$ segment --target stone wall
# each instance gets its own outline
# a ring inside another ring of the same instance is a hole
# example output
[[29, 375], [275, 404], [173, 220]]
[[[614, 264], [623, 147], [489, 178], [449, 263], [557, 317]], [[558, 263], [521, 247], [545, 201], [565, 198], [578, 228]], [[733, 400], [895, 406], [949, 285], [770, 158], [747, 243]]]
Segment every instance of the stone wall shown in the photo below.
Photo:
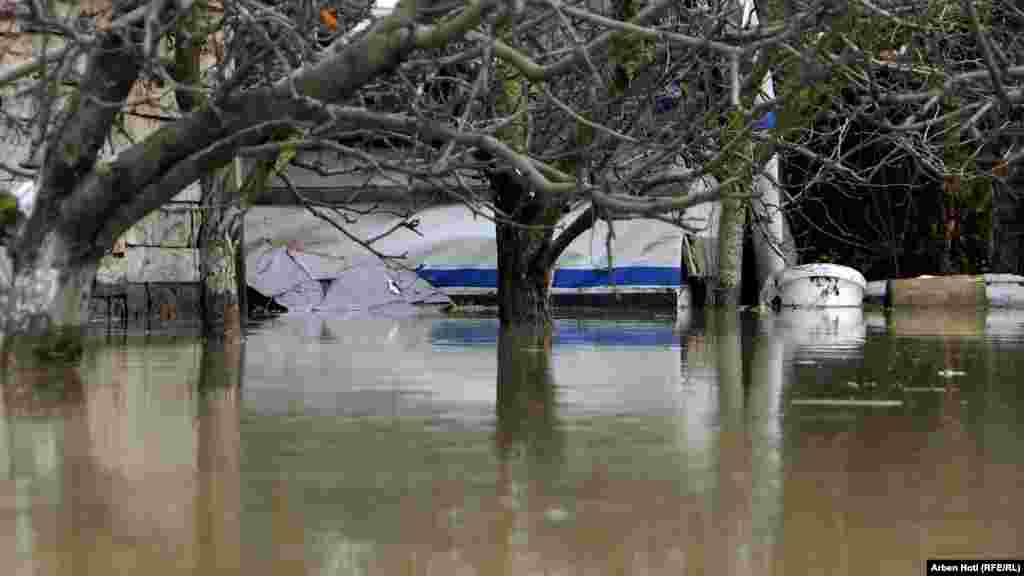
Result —
[[90, 314], [92, 320], [103, 320], [115, 324], [144, 324], [148, 327], [158, 324], [181, 321], [194, 321], [199, 319], [199, 285], [197, 239], [201, 222], [199, 208], [200, 190], [198, 184], [194, 184], [177, 196], [169, 203], [151, 213], [123, 234], [111, 252], [102, 261], [97, 274]]
[[151, 282], [153, 283], [97, 284], [90, 306], [89, 317], [91, 322], [104, 324], [111, 328], [118, 327], [124, 328], [129, 326], [147, 328], [161, 327], [177, 324], [193, 324], [199, 322], [200, 286], [197, 282]]

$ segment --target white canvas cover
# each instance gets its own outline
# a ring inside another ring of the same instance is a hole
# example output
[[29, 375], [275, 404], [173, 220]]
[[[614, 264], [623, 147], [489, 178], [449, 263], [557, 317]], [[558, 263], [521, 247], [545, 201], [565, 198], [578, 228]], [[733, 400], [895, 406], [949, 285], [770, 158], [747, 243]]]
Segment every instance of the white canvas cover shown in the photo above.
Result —
[[283, 293], [273, 296], [274, 301], [293, 312], [298, 311], [310, 311], [315, 309], [322, 303], [325, 293], [323, 283], [317, 280], [309, 280], [295, 285]]
[[407, 304], [445, 304], [451, 302], [449, 298], [418, 277], [414, 272], [400, 268], [393, 268], [376, 258], [367, 257], [351, 262], [350, 266], [331, 281], [326, 294], [317, 309], [327, 311], [350, 311], [365, 310], [386, 305]]
[[263, 249], [254, 251], [246, 256], [246, 279], [249, 286], [268, 297], [274, 297], [287, 291], [296, 285], [313, 279], [286, 248], [267, 245]]
[[301, 253], [284, 247], [273, 247], [268, 245], [262, 250], [255, 251], [246, 257], [246, 280], [248, 285], [263, 295], [273, 299], [290, 310], [310, 310], [322, 301], [324, 294], [320, 279], [327, 273], [318, 267], [319, 262], [303, 258]]
[[436, 290], [409, 270], [390, 268], [376, 257], [344, 258], [333, 258], [284, 247], [267, 246], [262, 250], [256, 250], [247, 257], [247, 282], [249, 286], [292, 311], [341, 311], [366, 310], [387, 305], [442, 304], [451, 302], [445, 295]]

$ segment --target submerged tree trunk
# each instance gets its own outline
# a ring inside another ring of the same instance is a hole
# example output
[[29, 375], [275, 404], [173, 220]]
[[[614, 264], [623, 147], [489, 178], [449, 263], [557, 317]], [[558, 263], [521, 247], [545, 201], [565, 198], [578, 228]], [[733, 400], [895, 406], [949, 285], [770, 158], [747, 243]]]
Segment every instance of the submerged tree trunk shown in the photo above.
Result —
[[519, 249], [523, 241], [514, 239], [518, 231], [510, 226], [498, 225], [498, 286], [499, 314], [503, 324], [543, 324], [550, 323], [552, 316], [549, 289], [550, 271], [534, 270], [530, 262]]
[[549, 288], [552, 266], [546, 257], [551, 247], [553, 236], [552, 224], [557, 223], [558, 214], [552, 214], [553, 210], [544, 205], [543, 195], [529, 196], [513, 178], [497, 175], [491, 178], [495, 188], [498, 209], [516, 216], [515, 222], [496, 221], [499, 316], [503, 325], [524, 324], [550, 324], [552, 317]]
[[42, 246], [32, 254], [32, 260], [13, 263], [5, 257], [2, 264], [4, 280], [8, 282], [0, 294], [0, 307], [4, 311], [3, 334], [45, 334], [55, 330], [81, 326], [88, 320], [87, 309], [91, 294], [92, 283], [99, 261], [93, 258], [75, 258], [76, 247], [79, 242], [57, 230], [52, 230], [42, 238]]
[[737, 306], [740, 302], [742, 279], [743, 244], [747, 210], [747, 203], [744, 199], [733, 197], [728, 194], [721, 199], [721, 208], [718, 247], [718, 277], [708, 291], [709, 306]]
[[[558, 221], [560, 210], [551, 206], [550, 195], [529, 190], [508, 168], [496, 170], [489, 176], [497, 208], [509, 218], [496, 218], [498, 293], [499, 315], [502, 325], [526, 324], [548, 325], [552, 318], [549, 290], [553, 263], [548, 257], [553, 237], [553, 227]], [[496, 107], [500, 113], [514, 118], [497, 132], [499, 139], [518, 152], [527, 153], [528, 116], [526, 109], [528, 95], [524, 89], [523, 79], [518, 70], [502, 61], [497, 65], [497, 72], [502, 88], [497, 96]]]
[[[245, 297], [247, 286], [246, 281], [244, 243], [244, 222], [246, 210], [258, 196], [264, 193], [270, 175], [288, 163], [294, 155], [294, 149], [286, 149], [272, 158], [256, 160], [243, 169], [246, 164], [237, 159], [211, 176], [201, 178], [203, 220], [198, 241], [200, 268], [202, 318], [205, 335], [230, 337], [239, 336], [244, 332], [247, 314]], [[284, 136], [283, 132], [272, 139], [280, 141]]]
[[[240, 163], [236, 160], [200, 178], [201, 195], [200, 210], [201, 225], [197, 245], [199, 264], [200, 298], [200, 313], [204, 335], [231, 338], [239, 336], [244, 332], [245, 313], [244, 302], [244, 271], [240, 269], [245, 260], [238, 255], [244, 243], [244, 211], [238, 201], [237, 194], [243, 185]], [[181, 19], [175, 37], [175, 55], [173, 76], [184, 85], [199, 85], [201, 78], [201, 58], [202, 44], [195, 40], [196, 31], [210, 18], [207, 3], [198, 1]], [[179, 108], [184, 112], [191, 112], [206, 103], [203, 94], [183, 88], [176, 91], [175, 95]]]
[[240, 168], [236, 162], [228, 165], [214, 176], [202, 178], [202, 223], [199, 236], [199, 252], [201, 293], [201, 313], [205, 335], [241, 336], [244, 327], [242, 300], [244, 280], [238, 265], [238, 252], [243, 248], [244, 213], [237, 201], [236, 192], [239, 188]]
[[728, 158], [713, 172], [719, 183], [740, 176], [738, 180], [724, 188], [720, 202], [717, 277], [707, 291], [708, 306], [734, 307], [740, 304], [743, 277], [742, 271], [744, 236], [746, 230], [749, 199], [754, 183], [750, 159], [735, 151], [736, 147], [752, 158], [756, 150], [747, 137], [745, 142], [737, 143], [744, 129], [745, 119], [741, 112], [733, 112], [727, 116], [723, 140], [735, 150], [728, 153]]
[[[0, 326], [4, 335], [45, 333], [80, 326], [87, 320], [86, 313], [94, 277], [105, 247], [94, 238], [92, 226], [103, 217], [100, 207], [72, 196], [82, 182], [90, 179], [100, 151], [119, 112], [118, 108], [107, 103], [125, 100], [139, 73], [139, 66], [125, 48], [132, 38], [109, 34], [88, 55], [86, 70], [78, 87], [80, 93], [69, 99], [59, 115], [61, 124], [47, 127], [54, 133], [44, 148], [42, 164], [35, 182], [35, 197], [31, 213], [19, 226], [2, 259], [2, 284], [0, 288]], [[74, 211], [86, 216], [83, 222], [67, 216]]]

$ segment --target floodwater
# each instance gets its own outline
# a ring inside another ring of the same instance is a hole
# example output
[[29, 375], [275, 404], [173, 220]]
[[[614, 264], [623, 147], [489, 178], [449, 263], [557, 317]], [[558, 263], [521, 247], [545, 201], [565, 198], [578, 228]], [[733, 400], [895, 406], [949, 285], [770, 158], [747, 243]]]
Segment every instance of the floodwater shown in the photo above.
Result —
[[894, 313], [842, 310], [753, 315], [707, 314], [672, 320], [563, 319], [550, 335], [501, 334], [494, 319], [441, 318], [389, 319], [282, 317], [253, 327], [244, 347], [205, 345], [191, 337], [117, 335], [90, 340], [80, 364], [33, 368], [16, 358], [6, 372], [0, 416], [0, 563], [6, 574], [275, 574], [481, 574], [922, 574], [926, 558], [1019, 558], [1024, 555], [1024, 418], [1024, 314], [992, 311]]

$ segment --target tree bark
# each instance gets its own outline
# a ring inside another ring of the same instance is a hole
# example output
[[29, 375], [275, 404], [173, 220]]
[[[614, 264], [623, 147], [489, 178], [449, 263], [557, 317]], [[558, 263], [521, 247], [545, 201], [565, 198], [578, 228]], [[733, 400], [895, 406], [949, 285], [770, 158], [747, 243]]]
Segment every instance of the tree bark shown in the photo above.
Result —
[[4, 285], [0, 285], [0, 327], [5, 335], [18, 333], [41, 334], [65, 327], [80, 326], [85, 322], [92, 284], [102, 251], [93, 245], [91, 236], [81, 233], [81, 226], [63, 219], [63, 211], [86, 176], [93, 170], [96, 160], [119, 110], [106, 103], [125, 100], [139, 73], [139, 68], [126, 37], [107, 34], [90, 54], [79, 92], [69, 103], [61, 125], [52, 128], [54, 135], [46, 144], [45, 155], [36, 184], [36, 194], [33, 211], [22, 224], [2, 259]]
[[516, 217], [514, 222], [496, 221], [499, 317], [503, 325], [547, 325], [553, 320], [549, 292], [553, 264], [547, 257], [553, 241], [552, 214], [553, 210], [545, 205], [545, 195], [528, 195], [520, 184], [508, 176], [498, 175], [492, 177], [499, 209]]
[[[552, 205], [551, 195], [541, 191], [528, 189], [512, 168], [502, 166], [489, 175], [497, 208], [511, 219], [496, 218], [496, 227], [499, 316], [502, 326], [523, 325], [550, 325], [552, 318], [549, 290], [553, 261], [549, 258], [553, 237], [553, 227], [558, 221], [560, 211]], [[529, 116], [526, 108], [529, 95], [519, 71], [510, 65], [498, 62], [497, 73], [501, 88], [495, 102], [498, 113], [514, 118], [495, 133], [498, 139], [517, 152], [526, 154], [528, 146], [527, 139]]]
[[[204, 335], [235, 339], [244, 333], [245, 316], [244, 295], [244, 256], [240, 257], [241, 249], [244, 244], [244, 212], [236, 200], [241, 186], [240, 166], [237, 159], [226, 166], [200, 178], [201, 198], [201, 225], [197, 245], [200, 268], [200, 314]], [[201, 80], [201, 45], [194, 40], [202, 23], [209, 18], [205, 1], [193, 5], [188, 14], [180, 20], [175, 39], [175, 64], [173, 71], [175, 79], [185, 85], [198, 85]], [[180, 89], [175, 92], [178, 107], [186, 114], [207, 103], [204, 95], [192, 90]]]
[[746, 226], [747, 204], [745, 200], [727, 195], [722, 197], [718, 244], [718, 268], [716, 281], [708, 292], [709, 306], [722, 306], [731, 307], [739, 305], [741, 293], [744, 230]]
[[[738, 181], [723, 189], [720, 204], [717, 277], [707, 291], [708, 307], [720, 306], [731, 307], [739, 305], [741, 300], [743, 250], [749, 202], [745, 196], [750, 194], [754, 185], [751, 162], [741, 154], [732, 152], [726, 162], [712, 172], [720, 183], [742, 174]], [[743, 115], [737, 111], [727, 115], [723, 142], [729, 142], [734, 138], [744, 137], [748, 140], [737, 147], [752, 157], [756, 151], [748, 136], [741, 136], [745, 121]]]
[[87, 321], [87, 310], [91, 295], [92, 284], [98, 265], [97, 261], [90, 259], [76, 259], [74, 255], [75, 239], [69, 239], [59, 230], [52, 230], [40, 239], [41, 245], [31, 256], [33, 260], [10, 262], [5, 255], [3, 265], [6, 277], [11, 281], [0, 289], [0, 308], [6, 312], [3, 324], [3, 335], [17, 334], [44, 335], [55, 329], [80, 326]]
[[240, 285], [244, 287], [244, 278], [238, 266], [238, 255], [244, 244], [244, 212], [236, 200], [240, 177], [240, 168], [235, 162], [211, 176], [202, 178], [202, 222], [198, 241], [199, 245], [200, 279], [202, 286], [200, 303], [204, 335], [237, 338], [243, 333], [244, 325]]
[[248, 206], [265, 192], [268, 180], [272, 172], [288, 162], [294, 151], [285, 151], [270, 159], [261, 159], [247, 164], [237, 160], [212, 175], [201, 179], [202, 193], [202, 224], [198, 240], [200, 266], [201, 302], [204, 333], [209, 336], [238, 337], [244, 333], [247, 318], [244, 219]]
[[532, 263], [523, 254], [520, 249], [524, 242], [518, 238], [518, 230], [506, 225], [498, 225], [498, 286], [499, 314], [502, 324], [547, 324], [551, 322], [552, 316], [548, 281], [550, 277], [550, 272], [533, 269]]

